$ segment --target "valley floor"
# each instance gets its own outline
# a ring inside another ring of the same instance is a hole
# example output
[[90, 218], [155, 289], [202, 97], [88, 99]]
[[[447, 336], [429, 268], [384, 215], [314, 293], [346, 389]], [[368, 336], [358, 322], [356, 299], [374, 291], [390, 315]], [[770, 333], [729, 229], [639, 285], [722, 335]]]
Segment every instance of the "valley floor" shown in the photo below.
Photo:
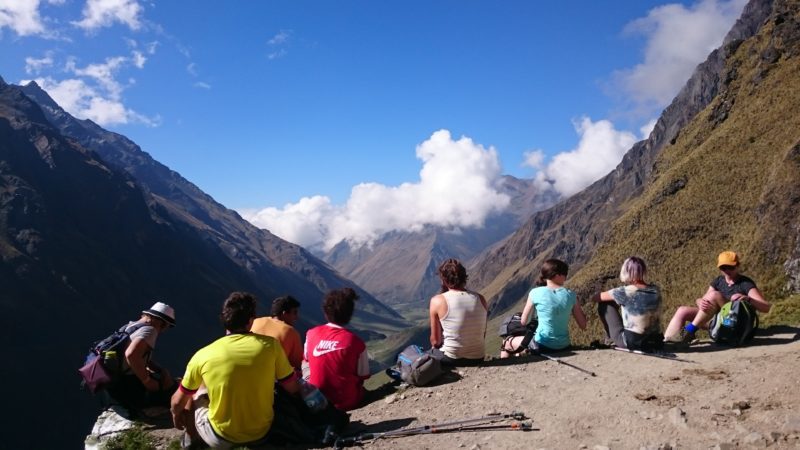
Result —
[[380, 432], [480, 417], [490, 413], [522, 412], [532, 420], [533, 431], [492, 430], [475, 432], [464, 431], [378, 439], [363, 442], [365, 448], [473, 449], [564, 448], [580, 449], [757, 448], [800, 448], [800, 327], [774, 327], [763, 331], [749, 347], [734, 349], [719, 348], [704, 341], [676, 355], [691, 362], [675, 361], [611, 350], [586, 350], [557, 356], [563, 361], [595, 373], [593, 377], [565, 365], [534, 357], [515, 358], [511, 365], [499, 360], [489, 361], [487, 367], [458, 369], [458, 380], [431, 387], [405, 389], [353, 412], [351, 430], [355, 432]]

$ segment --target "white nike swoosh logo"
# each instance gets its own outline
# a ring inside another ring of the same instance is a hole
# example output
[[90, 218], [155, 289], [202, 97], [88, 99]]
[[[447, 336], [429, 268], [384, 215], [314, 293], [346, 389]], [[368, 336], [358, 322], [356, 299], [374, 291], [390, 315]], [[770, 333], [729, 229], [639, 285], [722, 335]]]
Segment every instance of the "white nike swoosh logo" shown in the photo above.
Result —
[[315, 347], [312, 352], [313, 357], [318, 357], [327, 353], [329, 353], [335, 351], [341, 350], [341, 348], [335, 348], [323, 350], [319, 350]]

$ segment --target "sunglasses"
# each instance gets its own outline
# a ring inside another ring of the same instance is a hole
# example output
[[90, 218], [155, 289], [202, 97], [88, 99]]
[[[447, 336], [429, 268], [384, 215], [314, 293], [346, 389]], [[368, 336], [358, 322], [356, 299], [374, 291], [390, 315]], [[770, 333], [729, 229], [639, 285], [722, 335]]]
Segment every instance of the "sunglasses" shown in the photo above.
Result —
[[719, 267], [720, 270], [725, 272], [735, 270], [737, 267], [738, 266], [724, 265]]

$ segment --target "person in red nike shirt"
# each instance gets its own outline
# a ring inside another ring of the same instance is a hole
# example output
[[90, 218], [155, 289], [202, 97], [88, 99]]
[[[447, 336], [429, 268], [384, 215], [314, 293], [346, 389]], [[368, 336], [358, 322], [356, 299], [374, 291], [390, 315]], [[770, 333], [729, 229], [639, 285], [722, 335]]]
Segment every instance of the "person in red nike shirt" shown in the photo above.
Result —
[[363, 383], [369, 376], [369, 362], [365, 343], [351, 331], [344, 327], [351, 319], [358, 296], [351, 287], [331, 291], [326, 294], [322, 307], [326, 319], [329, 323], [311, 329], [307, 332], [304, 348], [304, 358], [309, 367], [309, 382], [318, 388], [337, 409], [348, 411], [361, 406], [365, 391]]

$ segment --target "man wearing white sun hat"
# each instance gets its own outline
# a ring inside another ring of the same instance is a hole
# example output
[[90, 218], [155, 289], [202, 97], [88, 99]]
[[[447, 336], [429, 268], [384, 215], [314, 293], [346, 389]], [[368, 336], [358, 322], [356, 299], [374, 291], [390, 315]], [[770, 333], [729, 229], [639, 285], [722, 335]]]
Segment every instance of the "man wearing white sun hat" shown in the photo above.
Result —
[[176, 324], [174, 308], [162, 302], [156, 302], [151, 308], [143, 310], [138, 321], [130, 322], [120, 329], [130, 334], [130, 341], [124, 353], [117, 356], [122, 359], [123, 374], [108, 387], [107, 391], [112, 401], [128, 409], [131, 413], [135, 413], [144, 408], [155, 406], [169, 406], [169, 400], [177, 385], [167, 370], [158, 366], [152, 359], [152, 353], [159, 335]]

